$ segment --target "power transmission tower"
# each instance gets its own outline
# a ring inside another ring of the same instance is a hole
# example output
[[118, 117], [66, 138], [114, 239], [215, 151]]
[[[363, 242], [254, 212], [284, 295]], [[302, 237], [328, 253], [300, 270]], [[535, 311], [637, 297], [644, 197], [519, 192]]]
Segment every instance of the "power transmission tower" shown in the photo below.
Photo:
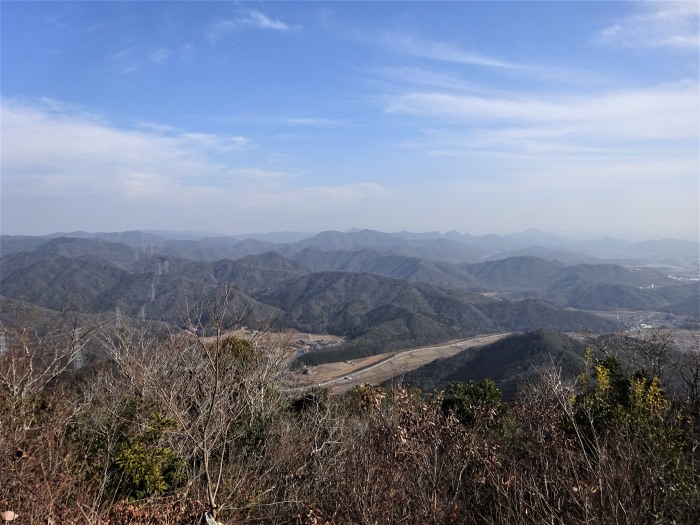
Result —
[[117, 328], [121, 328], [121, 312], [119, 307], [116, 307], [115, 318], [115, 327]]
[[73, 364], [76, 371], [81, 369], [84, 365], [84, 360], [83, 356], [82, 347], [80, 344], [80, 329], [76, 328], [73, 334], [73, 345], [74, 359]]
[[5, 338], [5, 334], [3, 333], [4, 334], [0, 334], [0, 356], [4, 355], [7, 351]]

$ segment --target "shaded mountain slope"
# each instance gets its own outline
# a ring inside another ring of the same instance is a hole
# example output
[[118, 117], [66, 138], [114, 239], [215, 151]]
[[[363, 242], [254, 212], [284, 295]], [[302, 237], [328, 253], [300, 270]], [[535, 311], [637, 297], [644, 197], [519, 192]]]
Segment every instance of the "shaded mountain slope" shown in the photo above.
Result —
[[69, 309], [90, 312], [95, 311], [95, 299], [101, 294], [106, 293], [130, 273], [128, 271], [98, 257], [93, 256], [71, 257], [47, 254], [16, 254], [3, 259], [3, 267], [8, 260], [8, 266], [16, 269], [2, 278], [2, 294], [9, 298], [22, 299], [46, 308], [57, 310]]
[[684, 315], [700, 319], [700, 295], [697, 291], [697, 286], [686, 298], [673, 301], [669, 304], [660, 308], [660, 311], [667, 312], [679, 315]]
[[618, 308], [640, 310], [646, 309], [653, 310], [687, 298], [690, 288], [681, 289], [676, 282], [666, 276], [661, 270], [650, 268], [627, 269], [617, 265], [586, 265], [573, 266], [565, 268], [553, 276], [541, 295], [560, 305], [593, 310], [608, 310]]
[[346, 232], [328, 231], [294, 244], [279, 248], [280, 253], [291, 258], [297, 253], [307, 248], [313, 248], [325, 251], [358, 251], [364, 249], [371, 249], [377, 251], [390, 252], [397, 255], [457, 263], [474, 261], [484, 256], [484, 251], [471, 245], [445, 238], [434, 238], [406, 239], [390, 234], [369, 230]]
[[592, 310], [608, 310], [617, 308], [635, 310], [653, 310], [666, 303], [662, 298], [650, 291], [640, 289], [635, 287], [618, 284], [606, 283], [584, 283], [567, 289], [553, 291], [551, 295], [554, 300], [571, 307]]
[[[60, 311], [66, 310], [94, 313], [109, 311], [119, 307], [123, 315], [135, 317], [143, 315], [149, 319], [157, 319], [172, 323], [179, 324], [189, 305], [190, 315], [199, 316], [197, 306], [207, 301], [220, 299], [229, 283], [225, 281], [205, 280], [194, 278], [174, 272], [160, 275], [152, 269], [154, 261], [142, 261], [151, 270], [142, 272], [128, 271], [98, 257], [91, 256], [73, 257], [33, 253], [29, 254], [22, 253], [3, 257], [3, 263], [15, 270], [2, 280], [2, 294], [9, 298], [20, 299], [39, 306]], [[279, 313], [275, 308], [259, 303], [235, 287], [229, 291], [231, 316], [251, 312], [251, 322], [279, 317]], [[186, 270], [197, 263], [179, 261]]]
[[306, 355], [301, 361], [311, 364], [344, 360], [481, 333], [501, 331], [524, 330], [545, 327], [561, 330], [573, 330], [585, 328], [595, 331], [615, 330], [616, 325], [590, 313], [561, 309], [548, 302], [536, 300], [514, 301], [500, 301], [461, 291], [445, 289], [421, 283], [410, 283], [371, 274], [356, 274], [341, 272], [322, 272], [307, 276], [255, 295], [258, 300], [274, 306], [286, 312], [283, 319], [288, 326], [295, 326], [301, 330], [327, 332], [349, 336], [352, 340], [335, 348]]
[[463, 266], [467, 270], [478, 279], [492, 288], [502, 290], [536, 290], [539, 283], [546, 281], [564, 268], [563, 264], [532, 256], [521, 256]]
[[538, 328], [548, 328], [559, 331], [575, 331], [586, 329], [596, 332], [602, 332], [615, 330], [617, 325], [592, 313], [569, 309], [563, 309], [548, 301], [532, 299], [525, 300], [497, 301], [479, 306], [480, 310], [497, 324], [499, 331], [519, 331], [532, 330]]
[[470, 289], [481, 288], [480, 283], [466, 270], [460, 266], [451, 263], [435, 261], [366, 249], [355, 251], [325, 251], [312, 248], [308, 248], [292, 256], [294, 260], [315, 271], [346, 271], [360, 273], [364, 272], [413, 281], [419, 281], [446, 287]]
[[135, 248], [119, 242], [111, 242], [101, 239], [90, 239], [80, 238], [60, 237], [48, 241], [37, 248], [34, 253], [61, 255], [70, 257], [91, 256], [96, 256], [124, 267], [127, 267], [139, 259]]
[[602, 260], [595, 256], [583, 253], [567, 250], [563, 248], [557, 249], [549, 247], [533, 245], [526, 247], [499, 252], [489, 256], [488, 260], [497, 260], [515, 257], [536, 257], [568, 265], [587, 263], [595, 264]]
[[212, 282], [223, 283], [228, 283], [245, 292], [249, 293], [271, 287], [281, 282], [306, 275], [310, 273], [309, 269], [293, 261], [287, 259], [275, 252], [269, 252], [259, 255], [251, 255], [235, 260], [221, 260], [211, 263], [199, 263], [196, 267], [203, 272], [207, 272]]
[[527, 333], [511, 335], [499, 341], [479, 348], [467, 350], [451, 357], [436, 360], [399, 378], [404, 384], [415, 386], [425, 390], [444, 389], [451, 381], [462, 381], [492, 379], [502, 391], [505, 399], [510, 399], [515, 396], [520, 385], [536, 376], [539, 369], [555, 366], [560, 369], [564, 377], [573, 378], [583, 370], [585, 344], [563, 334], [549, 330], [538, 329]]
[[29, 252], [33, 251], [47, 241], [47, 238], [42, 237], [19, 235], [0, 235], [0, 256], [4, 256], [21, 252]]
[[661, 285], [675, 284], [662, 271], [652, 268], [627, 268], [614, 264], [579, 264], [564, 268], [554, 275], [549, 285], [553, 287], [579, 283], [612, 283], [631, 286], [644, 287], [652, 284]]

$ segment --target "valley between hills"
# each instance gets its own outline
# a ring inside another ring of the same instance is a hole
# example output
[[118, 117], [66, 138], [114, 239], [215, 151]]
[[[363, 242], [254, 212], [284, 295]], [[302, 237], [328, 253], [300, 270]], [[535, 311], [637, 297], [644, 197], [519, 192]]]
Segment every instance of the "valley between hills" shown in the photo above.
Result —
[[[84, 324], [138, 323], [183, 328], [183, 310], [201, 307], [209, 299], [226, 295], [231, 310], [228, 322], [239, 327], [316, 334], [317, 343], [294, 346], [293, 376], [303, 383], [316, 376], [315, 384], [327, 384], [338, 390], [364, 381], [378, 383], [398, 376], [416, 378], [415, 370], [435, 359], [461, 353], [461, 347], [448, 341], [476, 341], [485, 334], [522, 333], [543, 329], [556, 333], [638, 332], [661, 327], [678, 331], [699, 327], [698, 242], [668, 240], [629, 243], [608, 239], [580, 242], [533, 230], [510, 236], [473, 236], [454, 233], [387, 233], [365, 230], [345, 232], [324, 232], [317, 235], [279, 234], [233, 237], [218, 237], [160, 232], [75, 233], [44, 236], [1, 236], [0, 243], [2, 322], [8, 324], [17, 303], [40, 318], [81, 317]], [[87, 361], [101, 359], [98, 347], [87, 353]], [[207, 319], [200, 319], [203, 336]]]

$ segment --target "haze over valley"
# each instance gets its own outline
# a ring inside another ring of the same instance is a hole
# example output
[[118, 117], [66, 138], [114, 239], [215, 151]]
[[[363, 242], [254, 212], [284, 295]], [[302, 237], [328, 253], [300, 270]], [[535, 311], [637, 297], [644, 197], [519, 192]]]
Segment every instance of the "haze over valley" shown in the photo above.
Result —
[[292, 329], [304, 333], [341, 336], [342, 342], [324, 350], [299, 352], [298, 364], [310, 365], [358, 358], [488, 333], [520, 332], [544, 328], [565, 332], [588, 331], [598, 333], [659, 327], [696, 330], [700, 315], [698, 243], [668, 239], [633, 243], [609, 239], [576, 241], [532, 229], [508, 236], [401, 232], [393, 234], [368, 230], [345, 232], [329, 231], [307, 236], [295, 233], [232, 237], [217, 237], [135, 231], [107, 233], [59, 233], [43, 237], [3, 235], [0, 239], [2, 295], [6, 314], [16, 302], [55, 312], [113, 317], [118, 309], [122, 322], [162, 322], [184, 329], [181, 309], [198, 305], [227, 291], [233, 315], [246, 313], [245, 323], [251, 327], [267, 323], [276, 330]]

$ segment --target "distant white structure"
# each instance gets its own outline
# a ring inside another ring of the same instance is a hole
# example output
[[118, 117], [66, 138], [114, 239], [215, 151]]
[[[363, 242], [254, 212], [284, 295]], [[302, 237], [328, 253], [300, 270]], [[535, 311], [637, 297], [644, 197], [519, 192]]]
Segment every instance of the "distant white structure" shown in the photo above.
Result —
[[119, 307], [116, 307], [115, 316], [115, 327], [117, 328], [121, 328], [121, 312]]
[[3, 333], [4, 334], [0, 334], [0, 356], [4, 355], [5, 354], [7, 350], [6, 345], [5, 334]]
[[80, 329], [76, 328], [73, 333], [73, 346], [74, 358], [73, 362], [74, 370], [80, 370], [84, 365], [84, 361], [82, 349], [80, 342]]
[[155, 283], [154, 281], [151, 285], [151, 293], [150, 300], [152, 303], [155, 299]]

